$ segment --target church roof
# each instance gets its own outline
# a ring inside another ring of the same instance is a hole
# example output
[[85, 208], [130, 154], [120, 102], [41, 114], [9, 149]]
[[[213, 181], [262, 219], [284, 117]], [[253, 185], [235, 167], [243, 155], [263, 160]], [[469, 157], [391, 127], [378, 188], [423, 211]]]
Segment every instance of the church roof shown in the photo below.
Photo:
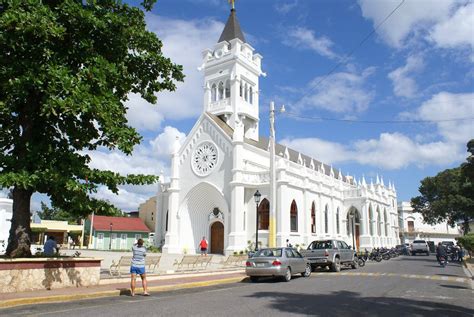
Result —
[[231, 12], [228, 19], [224, 29], [218, 41], [218, 43], [225, 41], [229, 42], [231, 40], [237, 38], [244, 42], [245, 43], [246, 41], [244, 36], [241, 30], [240, 25], [237, 18], [235, 9], [231, 9]]
[[[275, 146], [275, 155], [283, 156], [286, 148], [288, 150], [289, 160], [293, 162], [298, 163], [299, 156], [303, 160], [304, 166], [311, 169], [311, 160], [313, 160], [314, 166], [317, 168], [323, 165], [324, 167], [324, 172], [327, 176], [331, 176], [331, 168], [333, 169], [334, 177], [341, 179], [346, 182], [353, 183], [351, 179], [349, 179], [342, 174], [340, 176], [340, 171], [329, 165], [323, 163], [317, 160], [299, 152], [280, 144], [276, 143]], [[251, 139], [245, 138], [245, 143], [256, 147], [261, 149], [265, 151], [269, 151], [269, 139], [265, 137], [259, 137], [258, 141]], [[230, 126], [217, 116], [207, 112], [206, 113], [218, 126], [222, 128], [227, 135], [231, 138], [233, 134], [233, 130]]]

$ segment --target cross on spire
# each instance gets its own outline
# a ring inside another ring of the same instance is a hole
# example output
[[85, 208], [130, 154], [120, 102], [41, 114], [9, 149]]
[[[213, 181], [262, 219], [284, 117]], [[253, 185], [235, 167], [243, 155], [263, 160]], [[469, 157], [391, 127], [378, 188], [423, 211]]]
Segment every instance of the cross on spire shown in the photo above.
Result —
[[231, 8], [234, 9], [235, 9], [235, 0], [228, 0], [229, 4], [231, 4]]

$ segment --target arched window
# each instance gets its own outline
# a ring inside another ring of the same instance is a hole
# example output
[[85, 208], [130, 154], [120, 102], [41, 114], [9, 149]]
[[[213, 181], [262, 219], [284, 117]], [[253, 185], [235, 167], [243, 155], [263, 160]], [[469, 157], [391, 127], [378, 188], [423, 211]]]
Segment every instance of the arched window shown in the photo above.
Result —
[[298, 214], [297, 205], [295, 201], [296, 200], [293, 200], [291, 205], [290, 214], [290, 218], [291, 232], [297, 232], [298, 230]]
[[314, 201], [313, 201], [311, 209], [311, 231], [312, 233], [316, 233], [316, 218], [315, 209], [315, 205]]
[[373, 236], [374, 234], [373, 222], [374, 218], [372, 206], [369, 206], [369, 223], [370, 235]]
[[247, 82], [244, 87], [244, 95], [245, 93], [244, 97], [245, 101], [248, 101], [248, 87]]
[[223, 82], [219, 82], [218, 91], [218, 100], [222, 100], [224, 95], [224, 86]]
[[252, 104], [253, 104], [253, 89], [254, 88], [250, 87], [249, 92], [249, 103]]
[[325, 233], [328, 233], [329, 226], [328, 225], [328, 205], [326, 205], [325, 208], [324, 216], [325, 226]]
[[240, 82], [240, 86], [239, 93], [240, 97], [243, 97], [243, 86], [242, 82]]
[[213, 84], [211, 88], [211, 101], [213, 102], [217, 101], [217, 89], [216, 84]]
[[387, 213], [386, 209], [384, 209], [384, 215], [385, 231], [385, 236], [388, 236], [389, 228], [389, 224], [388, 220]]
[[229, 80], [226, 80], [225, 85], [225, 98], [230, 98], [230, 84]]
[[259, 216], [259, 230], [268, 230], [269, 226], [269, 202], [267, 199], [263, 199], [260, 204], [258, 210]]
[[339, 207], [337, 208], [336, 217], [336, 231], [338, 235], [340, 232], [339, 217]]
[[377, 206], [377, 233], [380, 237], [381, 233], [381, 215], [380, 210]]
[[168, 230], [168, 219], [169, 211], [168, 209], [166, 215], [165, 229], [166, 233]]

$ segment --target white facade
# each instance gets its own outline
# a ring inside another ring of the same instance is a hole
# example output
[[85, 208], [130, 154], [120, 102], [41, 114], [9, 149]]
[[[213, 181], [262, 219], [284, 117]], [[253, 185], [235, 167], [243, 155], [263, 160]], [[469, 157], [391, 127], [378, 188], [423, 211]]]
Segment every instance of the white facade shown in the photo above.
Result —
[[[229, 25], [237, 26], [237, 33], [241, 32], [233, 10], [220, 39], [227, 38], [216, 44], [214, 48], [203, 52], [204, 88], [204, 101], [203, 112], [181, 146], [177, 141], [172, 155], [170, 182], [161, 184], [157, 199], [157, 211], [156, 240], [165, 253], [196, 253], [199, 242], [204, 235], [210, 241], [210, 253], [230, 253], [244, 250], [249, 247], [249, 241], [255, 241], [256, 229], [256, 206], [253, 196], [257, 189], [262, 194], [259, 212], [259, 243], [263, 246], [268, 245], [268, 220], [270, 210], [275, 210], [276, 224], [276, 245], [284, 245], [287, 238], [293, 244], [307, 245], [315, 239], [328, 238], [339, 238], [362, 249], [383, 246], [393, 246], [399, 243], [396, 192], [393, 185], [385, 186], [381, 178], [368, 185], [363, 177], [359, 182], [314, 159], [278, 144], [275, 145], [275, 158], [271, 154], [269, 140], [259, 135], [259, 78], [262, 74], [261, 65], [262, 56], [255, 53], [253, 48], [245, 42], [242, 35], [229, 38]], [[273, 196], [271, 188], [275, 188]]]
[[443, 241], [451, 241], [456, 243], [455, 238], [462, 235], [460, 228], [457, 224], [453, 227], [449, 226], [446, 221], [438, 224], [432, 225], [424, 223], [423, 216], [419, 213], [413, 212], [413, 208], [411, 207], [410, 202], [400, 202], [398, 206], [400, 233], [400, 238], [402, 243], [412, 243], [413, 240], [420, 239], [425, 240], [429, 242], [433, 242], [435, 245]]
[[6, 198], [0, 198], [0, 254], [3, 254], [6, 250], [8, 239], [10, 228], [11, 228], [12, 210], [13, 200]]

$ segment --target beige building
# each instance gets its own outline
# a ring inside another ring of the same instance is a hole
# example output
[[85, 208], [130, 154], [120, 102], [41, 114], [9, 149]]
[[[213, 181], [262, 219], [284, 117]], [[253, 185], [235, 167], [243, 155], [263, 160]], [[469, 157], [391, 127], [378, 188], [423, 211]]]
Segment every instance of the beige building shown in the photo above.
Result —
[[156, 221], [157, 200], [157, 196], [155, 196], [150, 198], [145, 202], [141, 204], [140, 204], [138, 212], [139, 212], [139, 218], [143, 220], [146, 226], [153, 232], [155, 231]]

